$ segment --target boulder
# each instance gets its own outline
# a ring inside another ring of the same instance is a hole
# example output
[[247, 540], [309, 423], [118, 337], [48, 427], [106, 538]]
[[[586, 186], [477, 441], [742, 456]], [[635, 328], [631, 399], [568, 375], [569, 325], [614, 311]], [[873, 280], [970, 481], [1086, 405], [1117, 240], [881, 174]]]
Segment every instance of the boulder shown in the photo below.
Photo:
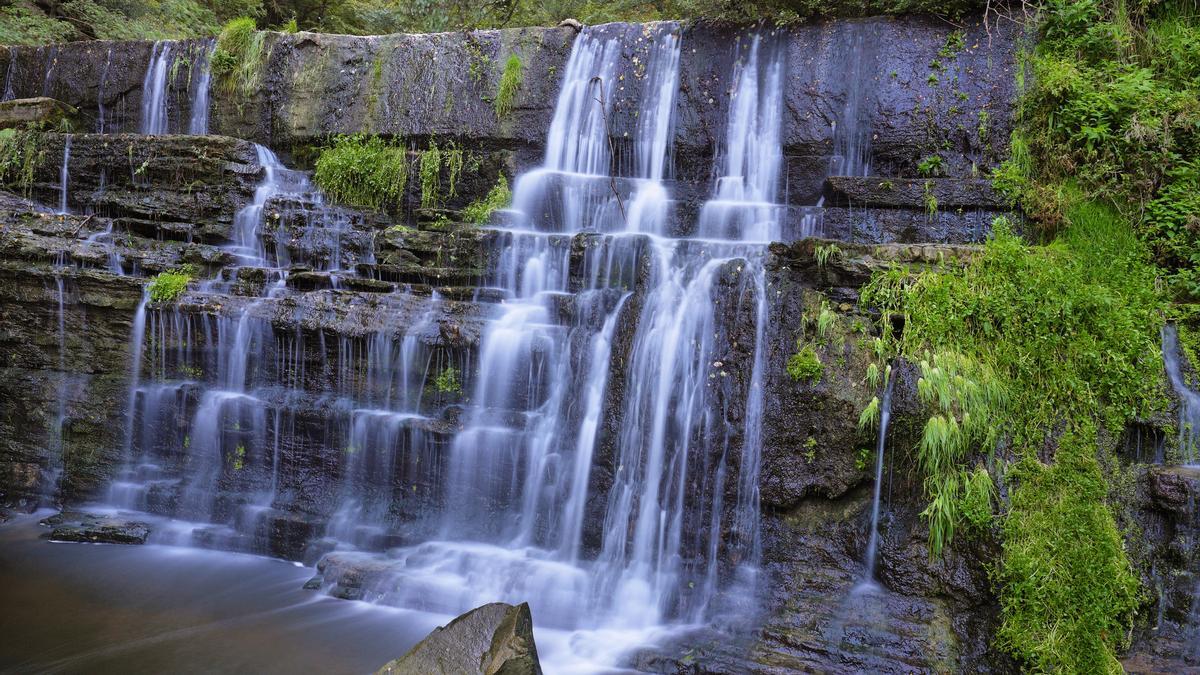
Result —
[[75, 512], [63, 512], [40, 521], [42, 525], [53, 528], [48, 537], [51, 541], [64, 542], [125, 544], [144, 544], [150, 533], [150, 529], [147, 523], [118, 517]]
[[0, 102], [0, 129], [16, 128], [31, 124], [37, 124], [54, 125], [64, 119], [72, 119], [79, 113], [75, 108], [65, 103], [48, 97], [37, 97], [25, 99], [18, 99]]
[[541, 670], [533, 635], [531, 614], [527, 602], [517, 606], [501, 603], [491, 603], [467, 612], [443, 627], [439, 627], [402, 657], [387, 664], [377, 671], [376, 675], [464, 675], [469, 673], [483, 675], [540, 675]]

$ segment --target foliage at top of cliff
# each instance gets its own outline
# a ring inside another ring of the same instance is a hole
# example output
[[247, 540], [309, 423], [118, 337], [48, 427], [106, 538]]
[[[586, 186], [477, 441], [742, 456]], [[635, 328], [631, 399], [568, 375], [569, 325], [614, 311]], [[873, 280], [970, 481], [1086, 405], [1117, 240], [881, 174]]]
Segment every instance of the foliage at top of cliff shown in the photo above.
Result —
[[984, 0], [691, 0], [498, 0], [486, 3], [451, 0], [72, 0], [44, 4], [24, 0], [0, 9], [0, 44], [38, 44], [86, 39], [168, 39], [217, 35], [225, 22], [238, 17], [254, 18], [258, 27], [363, 35], [403, 32], [439, 32], [465, 29], [528, 26], [552, 26], [569, 17], [590, 24], [618, 21], [644, 21], [670, 19], [695, 19], [746, 24], [763, 20], [784, 24], [822, 17], [848, 17], [888, 14], [928, 13], [953, 16], [984, 9]]
[[1038, 44], [1024, 61], [1023, 81], [1028, 86], [1019, 110], [1020, 124], [1012, 139], [1012, 157], [997, 174], [998, 185], [1019, 199], [1027, 212], [1050, 234], [1064, 223], [1064, 215], [1076, 202], [1099, 199], [1114, 206], [1146, 241], [1178, 300], [1200, 299], [1200, 53], [1200, 21], [1196, 4], [1188, 0], [1152, 0], [1138, 4], [1097, 0], [1051, 0], [1042, 11]]

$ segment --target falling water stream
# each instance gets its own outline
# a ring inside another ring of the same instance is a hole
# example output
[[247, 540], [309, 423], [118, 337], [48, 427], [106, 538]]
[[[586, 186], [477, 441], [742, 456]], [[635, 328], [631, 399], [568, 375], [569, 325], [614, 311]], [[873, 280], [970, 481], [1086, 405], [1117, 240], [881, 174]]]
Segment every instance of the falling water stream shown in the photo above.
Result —
[[169, 109], [168, 92], [172, 53], [177, 43], [170, 41], [159, 41], [154, 43], [143, 84], [140, 133], [145, 134], [156, 135], [169, 133]]
[[[457, 362], [431, 345], [451, 307], [437, 293], [409, 298], [418, 313], [409, 324], [356, 339], [276, 332], [267, 314], [289, 295], [287, 268], [301, 252], [284, 247], [282, 204], [299, 204], [309, 234], [327, 242], [328, 258], [298, 261], [339, 279], [353, 263], [374, 262], [340, 245], [346, 224], [300, 172], [289, 170], [264, 146], [256, 149], [261, 178], [252, 200], [234, 215], [229, 253], [237, 264], [192, 288], [197, 296], [230, 294], [240, 279], [263, 278], [262, 291], [210, 315], [157, 306], [146, 293], [134, 314], [124, 467], [109, 489], [108, 505], [166, 515], [152, 541], [261, 552], [272, 522], [307, 528], [308, 556], [321, 556], [327, 587], [358, 564], [380, 569], [361, 597], [376, 603], [449, 617], [490, 601], [531, 602], [545, 661], [554, 672], [610, 669], [625, 651], [679, 630], [738, 615], [753, 608], [760, 552], [758, 480], [767, 321], [766, 245], [780, 236], [784, 51], [771, 32], [744, 35], [734, 44], [727, 125], [715, 157], [710, 198], [689, 221], [669, 189], [681, 42], [678, 24], [588, 27], [574, 40], [540, 165], [518, 176], [504, 226], [490, 228], [491, 263], [476, 294], [485, 317], [476, 352]], [[282, 449], [299, 443], [303, 433], [341, 457], [327, 521], [284, 521], [297, 489], [285, 483]], [[175, 43], [157, 42], [144, 81], [142, 133], [167, 133], [168, 74]], [[459, 376], [466, 403], [447, 426], [445, 407], [427, 384]], [[194, 88], [189, 132], [207, 132], [207, 66]], [[609, 136], [610, 116], [636, 111], [628, 143], [617, 153]], [[312, 394], [307, 350], [333, 355], [318, 368], [333, 375], [320, 393]], [[314, 405], [328, 421], [319, 433], [299, 427]], [[397, 520], [406, 498], [428, 506]], [[629, 69], [629, 50], [637, 48], [638, 68]], [[396, 482], [412, 492], [397, 500]], [[584, 252], [573, 264], [572, 246]]]
[[1184, 375], [1176, 326], [1169, 324], [1162, 329], [1162, 353], [1166, 370], [1173, 389], [1179, 397], [1180, 404], [1178, 413], [1179, 447], [1183, 463], [1190, 466], [1197, 466], [1200, 460], [1197, 455], [1197, 442], [1200, 438], [1200, 394], [1189, 387]]
[[856, 587], [855, 592], [866, 592], [878, 590], [879, 586], [875, 580], [875, 569], [879, 539], [879, 527], [884, 461], [888, 430], [891, 414], [891, 402], [893, 383], [892, 378], [888, 376], [880, 402], [879, 423], [875, 471], [875, 478], [872, 503], [869, 540], [865, 556], [865, 567], [863, 581]]

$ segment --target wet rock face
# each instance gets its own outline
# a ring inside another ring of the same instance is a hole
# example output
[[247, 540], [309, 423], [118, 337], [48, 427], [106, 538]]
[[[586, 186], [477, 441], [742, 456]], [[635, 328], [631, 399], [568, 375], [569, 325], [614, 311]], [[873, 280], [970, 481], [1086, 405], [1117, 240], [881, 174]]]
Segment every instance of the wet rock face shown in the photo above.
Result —
[[1131, 559], [1140, 574], [1143, 588], [1147, 589], [1147, 596], [1135, 627], [1133, 645], [1122, 664], [1131, 672], [1189, 672], [1200, 667], [1200, 653], [1196, 646], [1200, 637], [1200, 553], [1196, 543], [1200, 541], [1200, 512], [1196, 506], [1200, 497], [1200, 472], [1197, 468], [1144, 465], [1137, 470], [1135, 492], [1132, 496], [1132, 514], [1142, 537], [1131, 546]]
[[[375, 133], [411, 139], [468, 138], [475, 149], [515, 149], [521, 168], [539, 160], [558, 88], [576, 32], [569, 27], [363, 37], [303, 33], [269, 35], [261, 85], [247, 96], [241, 93], [214, 96], [209, 123], [213, 132], [254, 140], [285, 151], [337, 133]], [[960, 31], [935, 19], [909, 17], [832, 21], [792, 27], [771, 37], [788, 56], [783, 142], [791, 204], [816, 204], [826, 176], [849, 172], [831, 159], [842, 154], [847, 133], [866, 134], [873, 159], [871, 176], [915, 175], [916, 164], [930, 154], [944, 157], [939, 172], [960, 178], [987, 171], [1004, 154], [1012, 123], [1016, 23], [1003, 21], [986, 28], [980, 19], [968, 20]], [[98, 119], [103, 104], [109, 131], [137, 131], [142, 81], [151, 57], [152, 43], [89, 42], [52, 47], [0, 49], [0, 73], [15, 59], [15, 92], [18, 97], [52, 96]], [[737, 41], [745, 49], [749, 38], [739, 31], [698, 24], [684, 26], [674, 141], [674, 172], [685, 181], [708, 182], [713, 152], [724, 132], [724, 105]], [[187, 66], [174, 69], [168, 96], [172, 131], [186, 131], [192, 68], [205, 44], [191, 40], [176, 50]], [[511, 114], [497, 118], [494, 101], [505, 64], [512, 54], [521, 59], [523, 79]], [[637, 24], [609, 24], [600, 29], [630, 44], [619, 74], [631, 82], [638, 77], [639, 39], [652, 28]], [[636, 123], [615, 100], [612, 122], [618, 157], [627, 133]]]
[[517, 606], [500, 603], [492, 603], [467, 612], [445, 626], [437, 628], [405, 655], [383, 666], [375, 675], [540, 675], [542, 671], [539, 663], [532, 630], [532, 621], [528, 603]]

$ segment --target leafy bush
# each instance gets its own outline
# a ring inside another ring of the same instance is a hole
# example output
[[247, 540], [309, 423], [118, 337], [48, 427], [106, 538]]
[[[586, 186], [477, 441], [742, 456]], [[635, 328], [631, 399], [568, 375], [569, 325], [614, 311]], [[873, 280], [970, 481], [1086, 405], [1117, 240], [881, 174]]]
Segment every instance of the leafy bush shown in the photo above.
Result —
[[1200, 259], [1200, 201], [1195, 198], [1199, 186], [1194, 158], [1200, 155], [1200, 86], [1197, 74], [1200, 70], [1200, 24], [1194, 14], [1194, 5], [1176, 0], [1128, 5], [1107, 0], [1051, 0], [1042, 11], [1041, 42], [1029, 57], [1030, 85], [1021, 102], [1020, 127], [1013, 139], [1013, 158], [997, 172], [997, 186], [1020, 199], [1025, 208], [1051, 232], [1063, 224], [1066, 212], [1077, 202], [1090, 199], [1105, 199], [1133, 224], [1149, 244], [1156, 261], [1168, 270], [1168, 277], [1177, 296], [1200, 298], [1200, 273], [1194, 263]]
[[390, 143], [376, 136], [350, 135], [335, 138], [332, 146], [322, 150], [315, 166], [314, 179], [317, 185], [334, 200], [349, 205], [374, 209], [395, 210], [402, 206], [409, 177], [409, 159], [407, 149], [403, 146]]
[[150, 297], [154, 302], [171, 302], [177, 299], [186, 289], [188, 284], [192, 279], [192, 273], [187, 268], [160, 272], [147, 286]]
[[69, 24], [21, 6], [0, 7], [0, 44], [9, 45], [33, 45], [65, 41], [75, 35], [75, 29]]

